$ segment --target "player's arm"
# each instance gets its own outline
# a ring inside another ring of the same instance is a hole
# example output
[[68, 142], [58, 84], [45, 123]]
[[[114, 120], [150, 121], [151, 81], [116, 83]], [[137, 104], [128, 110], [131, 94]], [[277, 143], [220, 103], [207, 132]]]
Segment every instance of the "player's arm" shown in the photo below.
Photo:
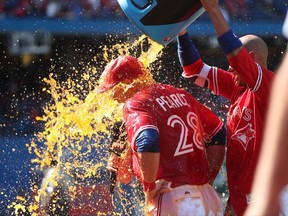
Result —
[[278, 206], [279, 194], [283, 187], [288, 184], [288, 172], [286, 172], [287, 167], [288, 137], [288, 129], [287, 125], [288, 119], [288, 114], [287, 110], [288, 104], [287, 94], [288, 90], [288, 76], [287, 72], [288, 64], [288, 53], [287, 53], [278, 71], [273, 85], [265, 129], [261, 153], [259, 158], [252, 189], [253, 200], [246, 212], [245, 215], [276, 215], [276, 211]]
[[218, 41], [221, 47], [228, 59], [234, 56], [238, 55], [238, 54], [242, 48], [243, 47], [241, 42], [238, 37], [235, 36], [228, 23], [225, 19], [219, 6], [219, 0], [201, 0], [201, 2], [203, 6], [208, 13], [213, 24], [218, 38]]
[[[200, 86], [203, 87], [207, 87], [213, 88], [213, 86], [208, 86], [207, 79], [208, 81], [208, 76], [211, 69], [211, 67], [203, 62], [201, 57], [193, 42], [190, 38], [186, 29], [184, 30], [178, 34], [177, 41], [177, 45], [178, 43], [177, 49], [179, 61], [184, 71], [182, 74], [183, 77], [188, 79]], [[214, 79], [211, 76], [210, 79]]]
[[[113, 143], [112, 147], [110, 149], [111, 153], [108, 159], [106, 168], [111, 172], [111, 176], [116, 175], [114, 178], [116, 179], [110, 179], [111, 181], [115, 181], [110, 183], [114, 184], [116, 183], [116, 180], [121, 183], [126, 184], [127, 184], [131, 181], [133, 177], [132, 164], [132, 151], [130, 147], [128, 145], [124, 150], [119, 147], [118, 143]], [[117, 180], [116, 178], [117, 175]]]
[[212, 184], [217, 176], [220, 170], [224, 160], [225, 155], [226, 143], [226, 129], [223, 124], [221, 129], [213, 136], [210, 142], [205, 142], [206, 148], [206, 152], [208, 161], [209, 169], [210, 184]]
[[218, 42], [223, 51], [227, 58], [231, 66], [238, 74], [241, 78], [248, 86], [253, 92], [258, 91], [259, 99], [265, 102], [267, 91], [270, 87], [271, 80], [273, 79], [274, 73], [263, 70], [264, 65], [260, 66], [259, 61], [257, 65], [254, 59], [256, 55], [252, 50], [248, 53], [247, 49], [243, 49], [243, 45], [239, 38], [234, 34], [227, 21], [226, 21], [218, 4], [220, 2], [217, 0], [201, 0], [202, 5], [208, 13], [212, 21], [218, 38]]
[[209, 168], [210, 183], [213, 183], [222, 165], [225, 156], [226, 142], [226, 129], [222, 121], [208, 108], [199, 102], [195, 98], [194, 106], [197, 106], [199, 111], [198, 114], [199, 119], [203, 125], [204, 139], [205, 144], [206, 148], [206, 152]]
[[112, 185], [115, 185], [117, 179], [118, 182], [126, 184], [130, 182], [133, 176], [132, 167], [132, 151], [129, 145], [128, 144], [123, 122], [115, 122], [110, 132], [112, 137], [111, 138], [111, 142], [112, 144], [109, 150], [110, 154], [107, 162], [108, 162], [106, 167], [110, 172], [111, 170], [111, 176], [110, 180]]
[[160, 159], [160, 153], [159, 134], [158, 130], [154, 129], [143, 129], [137, 136], [135, 140], [136, 148], [137, 153], [139, 157], [139, 163], [142, 174], [142, 179], [143, 187], [145, 194], [146, 198], [146, 202], [147, 204], [152, 201], [153, 198], [155, 194], [156, 184], [156, 180]]
[[[187, 31], [185, 29], [178, 34], [177, 41], [178, 46], [177, 48], [179, 60], [184, 70], [184, 72], [183, 76], [186, 77], [191, 76], [197, 74], [199, 74], [201, 70], [204, 66], [204, 64], [199, 53], [194, 44], [190, 38]], [[190, 66], [190, 70], [186, 67]]]
[[137, 136], [135, 141], [136, 145], [136, 150], [139, 157], [139, 163], [142, 174], [142, 182], [145, 195], [146, 207], [148, 207], [150, 203], [152, 203], [154, 197], [159, 193], [171, 190], [169, 183], [163, 179], [156, 180], [160, 161], [160, 153], [159, 134], [158, 130], [150, 128], [149, 129], [145, 129], [140, 132]]
[[180, 32], [177, 38], [178, 48], [178, 57], [182, 67], [184, 71], [182, 74], [183, 77], [190, 80], [200, 87], [207, 87], [212, 90], [214, 94], [221, 95], [229, 99], [231, 98], [233, 90], [235, 86], [235, 82], [231, 74], [226, 71], [222, 70], [218, 68], [209, 66], [203, 62], [198, 51], [194, 45], [188, 34], [186, 30], [182, 30], [184, 31]]
[[125, 156], [122, 163], [121, 164], [118, 170], [118, 178], [120, 182], [127, 184], [132, 180], [133, 176], [132, 159], [132, 149], [129, 147], [128, 146], [126, 153], [125, 151]]

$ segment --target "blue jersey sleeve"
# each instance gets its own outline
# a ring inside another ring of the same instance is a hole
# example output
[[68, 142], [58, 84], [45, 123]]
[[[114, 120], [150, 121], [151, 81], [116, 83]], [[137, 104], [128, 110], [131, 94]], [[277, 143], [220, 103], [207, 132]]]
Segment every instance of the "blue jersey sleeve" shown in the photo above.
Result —
[[160, 152], [159, 135], [158, 131], [154, 129], [145, 129], [138, 134], [135, 141], [136, 143], [136, 151], [139, 152]]
[[185, 66], [190, 65], [197, 61], [200, 57], [198, 50], [195, 47], [192, 41], [192, 39], [191, 41], [187, 32], [184, 35], [177, 37], [178, 49], [178, 54], [179, 60], [182, 66]]
[[217, 145], [225, 145], [226, 143], [226, 129], [224, 125], [223, 125], [221, 129], [219, 130], [217, 134], [216, 134], [212, 137], [211, 142], [207, 143], [205, 143], [206, 146]]
[[225, 33], [217, 38], [218, 42], [222, 49], [225, 54], [226, 55], [227, 55], [237, 49], [243, 45], [239, 38], [235, 35], [231, 29]]

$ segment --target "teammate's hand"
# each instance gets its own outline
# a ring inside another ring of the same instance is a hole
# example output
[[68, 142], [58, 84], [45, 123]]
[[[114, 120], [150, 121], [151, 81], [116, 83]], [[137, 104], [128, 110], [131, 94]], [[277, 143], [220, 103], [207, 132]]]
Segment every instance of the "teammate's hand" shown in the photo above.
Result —
[[155, 182], [156, 186], [154, 190], [147, 192], [145, 192], [145, 199], [146, 203], [145, 210], [145, 214], [146, 216], [150, 216], [154, 205], [153, 204], [153, 199], [158, 195], [162, 193], [172, 191], [173, 189], [171, 187], [171, 182], [167, 181], [163, 179], [160, 179]]
[[148, 204], [152, 202], [154, 197], [162, 193], [172, 191], [171, 184], [172, 183], [163, 179], [160, 179], [155, 182], [156, 186], [155, 189], [148, 192], [145, 192], [146, 199], [146, 203]]
[[108, 159], [106, 169], [112, 172], [117, 172], [118, 170], [118, 168], [121, 162], [121, 158], [114, 154], [110, 154], [109, 158]]
[[219, 8], [219, 0], [201, 0], [201, 3], [203, 7], [204, 7], [207, 12], [213, 11], [215, 9]]
[[110, 171], [113, 172], [117, 172], [123, 161], [123, 156], [125, 155], [121, 154], [124, 152], [125, 148], [126, 147], [119, 143], [117, 143], [115, 142], [109, 150], [111, 153], [108, 159], [106, 168]]
[[184, 29], [180, 32], [179, 32], [178, 36], [180, 36], [184, 35], [187, 31], [188, 30]]
[[121, 183], [128, 184], [131, 180], [133, 178], [132, 161], [132, 152], [131, 148], [128, 147], [127, 149], [120, 144], [120, 146], [117, 143], [113, 144], [110, 150], [111, 153], [107, 161], [107, 165], [106, 167], [109, 171], [117, 173], [117, 181]]

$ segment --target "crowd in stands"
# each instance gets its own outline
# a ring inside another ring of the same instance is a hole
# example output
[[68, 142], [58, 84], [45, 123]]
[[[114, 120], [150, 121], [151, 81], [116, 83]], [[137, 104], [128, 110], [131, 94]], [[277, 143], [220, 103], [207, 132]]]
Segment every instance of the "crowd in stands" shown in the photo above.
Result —
[[[80, 19], [84, 19], [125, 17], [125, 16], [118, 4], [117, 0], [0, 0], [0, 17], [36, 17], [61, 18], [71, 20]], [[277, 17], [282, 18], [286, 13], [288, 1], [278, 0], [265, 0], [261, 1], [255, 0], [222, 0], [223, 9], [227, 11], [227, 15], [232, 19], [249, 19], [270, 17], [277, 18]]]
[[119, 16], [124, 16], [124, 15], [117, 1], [118, 0], [0, 0], [0, 17], [17, 17], [21, 18], [26, 17], [36, 17], [59, 18], [71, 20], [80, 19], [91, 19], [100, 17], [105, 18]]
[[250, 20], [257, 19], [271, 19], [271, 17], [275, 19], [279, 18], [283, 19], [286, 13], [288, 7], [288, 3], [287, 1], [279, 0], [265, 0], [261, 1], [253, 0], [223, 0], [222, 3], [223, 8], [227, 10], [228, 15], [233, 19], [246, 19]]

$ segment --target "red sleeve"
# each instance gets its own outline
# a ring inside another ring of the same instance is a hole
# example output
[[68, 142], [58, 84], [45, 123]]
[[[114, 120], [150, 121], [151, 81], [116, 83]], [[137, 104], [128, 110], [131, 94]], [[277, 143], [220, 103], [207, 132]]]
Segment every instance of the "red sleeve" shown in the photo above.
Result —
[[184, 71], [182, 74], [183, 77], [188, 78], [193, 77], [193, 76], [198, 74], [200, 73], [202, 68], [204, 65], [203, 61], [201, 60], [203, 59], [198, 59], [197, 61], [192, 64], [191, 64], [187, 66], [182, 66]]
[[[199, 60], [192, 64], [187, 66], [183, 66], [184, 71], [182, 75], [185, 79], [186, 78], [193, 80], [198, 86], [203, 87], [208, 87], [214, 94], [223, 96], [231, 100], [232, 94], [236, 85], [236, 77], [231, 73], [223, 70], [219, 68], [209, 66], [209, 65], [203, 63], [201, 59], [199, 59]], [[196, 78], [194, 79], [191, 78]]]
[[237, 56], [232, 57], [229, 61], [229, 62], [232, 68], [236, 70], [238, 74], [245, 83], [247, 84], [251, 91], [256, 93], [256, 95], [259, 95], [260, 99], [268, 98], [267, 96], [267, 92], [270, 92], [271, 83], [274, 78], [275, 74], [272, 72], [262, 67], [254, 61], [245, 48], [243, 48], [239, 53]]

